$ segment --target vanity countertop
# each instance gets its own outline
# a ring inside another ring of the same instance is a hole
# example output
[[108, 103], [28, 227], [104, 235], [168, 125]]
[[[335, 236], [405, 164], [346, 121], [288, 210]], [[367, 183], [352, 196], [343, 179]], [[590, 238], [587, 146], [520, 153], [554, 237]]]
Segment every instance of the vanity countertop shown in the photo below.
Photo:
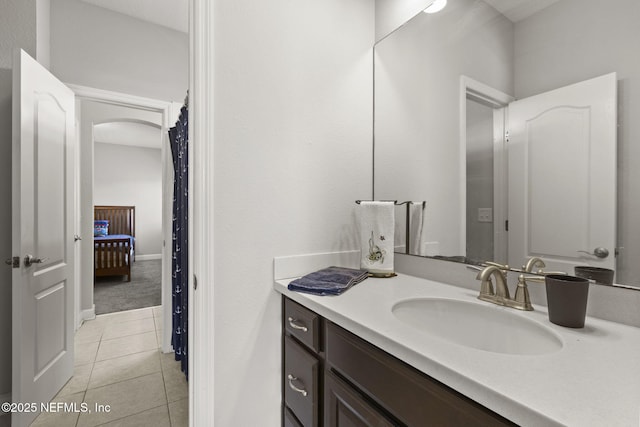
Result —
[[431, 297], [476, 301], [476, 291], [401, 274], [396, 277], [387, 279], [369, 278], [339, 296], [318, 296], [289, 291], [286, 286], [292, 279], [275, 281], [275, 290], [375, 345], [421, 371], [518, 424], [525, 426], [640, 426], [640, 329], [587, 316], [584, 329], [565, 328], [548, 322], [546, 307], [534, 305], [535, 312], [522, 312], [482, 302], [498, 310], [507, 310], [538, 322], [550, 328], [558, 334], [563, 342], [562, 350], [553, 353], [540, 355], [515, 355], [496, 353], [464, 347], [438, 338], [403, 323], [392, 314], [392, 307], [396, 302], [410, 298]]

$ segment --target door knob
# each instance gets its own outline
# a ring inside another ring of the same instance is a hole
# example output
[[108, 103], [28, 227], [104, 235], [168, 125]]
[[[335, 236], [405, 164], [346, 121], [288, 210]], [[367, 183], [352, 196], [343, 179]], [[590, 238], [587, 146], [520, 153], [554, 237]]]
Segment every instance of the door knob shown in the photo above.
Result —
[[29, 267], [34, 264], [46, 262], [49, 259], [45, 257], [43, 258], [36, 258], [33, 256], [29, 254], [27, 254], [24, 259], [24, 263], [26, 267]]
[[77, 235], [74, 235], [74, 242], [77, 241], [82, 240], [82, 239], [79, 235], [75, 234]]
[[606, 248], [600, 247], [598, 247], [593, 250], [593, 252], [581, 251], [577, 251], [577, 252], [595, 256], [595, 257], [603, 259], [608, 257], [609, 253], [609, 252]]

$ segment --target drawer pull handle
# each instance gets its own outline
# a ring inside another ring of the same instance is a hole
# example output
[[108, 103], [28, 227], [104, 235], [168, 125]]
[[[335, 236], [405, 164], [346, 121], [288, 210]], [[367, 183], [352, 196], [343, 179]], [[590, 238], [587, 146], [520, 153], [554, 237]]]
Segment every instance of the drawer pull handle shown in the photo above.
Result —
[[296, 387], [293, 383], [293, 381], [297, 381], [299, 379], [298, 378], [293, 376], [289, 373], [287, 377], [289, 382], [289, 387], [293, 390], [301, 394], [305, 397], [308, 395], [307, 391], [303, 389]]
[[302, 330], [303, 332], [307, 332], [308, 330], [309, 329], [305, 326], [295, 322], [298, 320], [291, 317], [288, 317], [288, 321], [291, 327], [295, 329]]

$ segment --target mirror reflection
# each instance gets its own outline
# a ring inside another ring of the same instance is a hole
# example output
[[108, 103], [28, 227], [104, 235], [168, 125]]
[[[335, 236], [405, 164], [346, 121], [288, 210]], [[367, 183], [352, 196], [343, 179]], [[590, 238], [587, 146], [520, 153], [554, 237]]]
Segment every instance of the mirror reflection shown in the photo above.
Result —
[[[410, 212], [397, 208], [396, 251], [469, 263], [493, 260], [519, 269], [527, 258], [541, 256], [549, 269], [572, 272], [576, 264], [616, 269], [615, 283], [640, 286], [640, 269], [632, 261], [640, 256], [640, 248], [632, 237], [640, 234], [639, 170], [640, 148], [632, 143], [640, 135], [640, 125], [633, 122], [640, 104], [640, 60], [632, 53], [640, 32], [635, 23], [640, 13], [640, 3], [630, 0], [614, 0], [604, 5], [593, 0], [522, 1], [515, 10], [511, 1], [488, 0], [452, 0], [438, 13], [421, 13], [375, 45], [375, 88], [374, 195], [376, 199], [414, 200]], [[417, 207], [424, 203], [424, 209], [416, 216]], [[412, 217], [421, 219], [421, 224], [412, 223]]]

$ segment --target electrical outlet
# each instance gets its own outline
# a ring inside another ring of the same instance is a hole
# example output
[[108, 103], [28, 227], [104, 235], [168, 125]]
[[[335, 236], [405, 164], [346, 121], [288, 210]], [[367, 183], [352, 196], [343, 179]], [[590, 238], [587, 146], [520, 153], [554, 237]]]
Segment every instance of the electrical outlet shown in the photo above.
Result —
[[489, 223], [493, 222], [493, 219], [492, 208], [478, 208], [478, 222], [484, 222]]

